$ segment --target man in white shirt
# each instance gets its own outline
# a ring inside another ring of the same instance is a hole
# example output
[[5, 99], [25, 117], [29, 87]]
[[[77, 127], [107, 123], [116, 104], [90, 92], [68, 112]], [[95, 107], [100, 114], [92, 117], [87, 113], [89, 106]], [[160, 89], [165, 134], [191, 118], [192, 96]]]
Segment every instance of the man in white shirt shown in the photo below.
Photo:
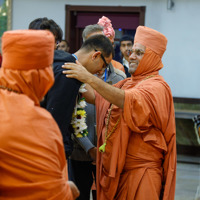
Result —
[[132, 36], [128, 35], [123, 35], [120, 40], [120, 49], [122, 57], [122, 61], [121, 63], [123, 64], [127, 77], [129, 77], [132, 75], [129, 72], [129, 60], [130, 50], [132, 49], [133, 43], [134, 38]]

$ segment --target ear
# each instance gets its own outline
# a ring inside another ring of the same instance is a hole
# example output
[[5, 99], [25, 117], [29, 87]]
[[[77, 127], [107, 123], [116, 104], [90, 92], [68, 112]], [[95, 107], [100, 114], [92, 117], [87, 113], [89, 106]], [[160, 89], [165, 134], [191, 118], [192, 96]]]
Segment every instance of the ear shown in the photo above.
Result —
[[101, 53], [100, 51], [95, 51], [92, 55], [92, 60], [95, 60], [99, 55], [100, 57]]

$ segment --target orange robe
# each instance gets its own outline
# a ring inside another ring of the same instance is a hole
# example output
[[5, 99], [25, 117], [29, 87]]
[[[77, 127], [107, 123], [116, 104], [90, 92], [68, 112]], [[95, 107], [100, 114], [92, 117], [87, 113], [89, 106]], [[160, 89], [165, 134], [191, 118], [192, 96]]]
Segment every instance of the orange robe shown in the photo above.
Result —
[[[52, 68], [50, 65], [53, 60], [53, 49], [55, 40], [52, 34], [48, 31], [41, 31], [23, 30], [25, 31], [5, 32], [2, 40], [3, 58], [2, 68], [0, 70], [0, 199], [9, 200], [37, 200], [41, 199], [48, 200], [72, 200], [72, 192], [68, 184], [67, 167], [62, 137], [61, 133], [55, 121], [49, 112], [39, 106], [39, 102], [53, 84], [54, 81]], [[40, 47], [38, 50], [38, 43]]]
[[[24, 94], [19, 94], [5, 90], [0, 89], [0, 128], [1, 132], [0, 137], [0, 164], [1, 168], [0, 173], [0, 199], [11, 200], [15, 199], [18, 200], [30, 200], [43, 199], [68, 200], [72, 199], [71, 191], [67, 183], [67, 167], [61, 133], [56, 123], [50, 114], [44, 109], [34, 105], [34, 101]], [[0, 80], [0, 85], [4, 82], [15, 82], [11, 72], [7, 80]], [[12, 76], [13, 80], [9, 80]]]
[[120, 62], [113, 60], [111, 62], [114, 68], [115, 67], [117, 69], [118, 69], [124, 72], [125, 73], [124, 67]]
[[[173, 200], [175, 192], [176, 164], [176, 147], [175, 120], [173, 100], [170, 88], [164, 80], [158, 73], [158, 69], [162, 68], [162, 63], [154, 57], [152, 60], [152, 52], [147, 49], [147, 56], [141, 62], [141, 66], [139, 70], [147, 71], [147, 74], [139, 73], [145, 75], [137, 75], [119, 82], [114, 86], [125, 90], [125, 95], [124, 110], [113, 105], [108, 127], [108, 132], [111, 132], [120, 116], [120, 120], [116, 129], [107, 140], [106, 148], [104, 153], [97, 152], [97, 200], [146, 200], [157, 200], [161, 199], [166, 200]], [[101, 146], [105, 140], [105, 133], [110, 105], [111, 104], [96, 93], [97, 129], [98, 142], [97, 149]], [[156, 66], [153, 60], [159, 61]], [[147, 62], [153, 65], [148, 66]], [[145, 69], [147, 65], [149, 68]]]

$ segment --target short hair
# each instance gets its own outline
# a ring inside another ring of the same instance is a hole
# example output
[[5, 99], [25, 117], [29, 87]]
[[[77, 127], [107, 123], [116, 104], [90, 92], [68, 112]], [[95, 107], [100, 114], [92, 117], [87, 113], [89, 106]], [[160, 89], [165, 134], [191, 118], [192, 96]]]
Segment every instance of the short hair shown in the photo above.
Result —
[[84, 28], [82, 35], [83, 40], [84, 42], [89, 34], [102, 31], [103, 33], [103, 27], [97, 24], [92, 24], [94, 25], [89, 25]]
[[32, 21], [29, 25], [29, 29], [38, 30], [48, 30], [53, 33], [53, 34], [55, 37], [56, 42], [59, 41], [59, 42], [61, 41], [63, 36], [63, 32], [59, 25], [53, 20], [51, 19], [49, 19], [45, 17], [43, 18], [38, 18]]
[[131, 41], [133, 45], [134, 39], [131, 35], [123, 35], [120, 39], [120, 44], [121, 46], [121, 42], [124, 41]]
[[94, 35], [90, 37], [82, 44], [81, 49], [84, 49], [89, 52], [89, 51], [93, 50], [97, 50], [102, 52], [103, 56], [108, 57], [112, 54], [112, 57], [114, 57], [114, 50], [112, 44], [108, 38], [104, 35], [96, 34], [98, 35]]

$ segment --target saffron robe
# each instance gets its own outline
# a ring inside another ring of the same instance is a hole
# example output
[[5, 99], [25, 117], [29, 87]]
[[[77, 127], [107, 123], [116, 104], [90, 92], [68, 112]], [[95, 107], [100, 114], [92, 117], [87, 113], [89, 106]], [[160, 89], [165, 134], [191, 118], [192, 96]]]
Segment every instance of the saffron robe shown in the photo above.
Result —
[[34, 200], [38, 199], [67, 200], [73, 199], [72, 197], [71, 190], [67, 183], [67, 168], [62, 138], [61, 134], [57, 125], [50, 113], [39, 107], [34, 106], [34, 102], [25, 95], [23, 94], [15, 94], [15, 93], [0, 89], [0, 128], [1, 132], [0, 137], [0, 167], [1, 165], [0, 174], [0, 199], [9, 200]]
[[[54, 36], [48, 31], [26, 31], [19, 31], [14, 35], [11, 31], [11, 36], [4, 36], [2, 46], [4, 56], [2, 66], [0, 70], [0, 158], [0, 199], [9, 200], [37, 200], [41, 199], [50, 200], [73, 200], [71, 189], [68, 184], [67, 167], [61, 133], [55, 121], [49, 112], [39, 106], [39, 102], [53, 84], [54, 80], [51, 64], [53, 59]], [[38, 50], [38, 44], [42, 46]], [[40, 55], [43, 59], [37, 59]], [[16, 56], [17, 59], [11, 59]], [[47, 40], [48, 36], [51, 39]]]
[[[109, 119], [108, 134], [116, 124], [117, 120], [120, 119], [115, 131], [107, 139], [106, 149], [104, 153], [97, 152], [97, 200], [125, 200], [146, 200], [156, 200], [160, 199], [167, 200], [173, 200], [175, 192], [176, 164], [176, 146], [175, 123], [175, 118], [173, 100], [170, 88], [163, 78], [158, 72], [163, 66], [158, 56], [153, 52], [147, 48], [146, 52], [135, 73], [132, 77], [119, 82], [114, 86], [125, 90], [124, 110], [114, 105]], [[98, 140], [97, 149], [101, 146], [105, 140], [105, 133], [110, 104], [97, 93], [95, 102], [97, 114], [97, 134]]]
[[125, 73], [124, 67], [120, 62], [113, 60], [111, 62], [114, 68], [115, 67], [117, 69], [118, 69], [124, 72]]

